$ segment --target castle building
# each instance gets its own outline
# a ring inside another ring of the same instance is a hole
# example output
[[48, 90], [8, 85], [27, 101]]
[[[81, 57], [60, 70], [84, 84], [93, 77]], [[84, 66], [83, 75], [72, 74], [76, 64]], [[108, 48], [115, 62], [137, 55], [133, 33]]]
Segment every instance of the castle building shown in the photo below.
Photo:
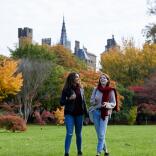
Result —
[[108, 51], [113, 48], [119, 48], [120, 50], [120, 48], [117, 44], [115, 40], [114, 36], [113, 34], [111, 39], [107, 39], [107, 45], [105, 47], [105, 52]]
[[75, 45], [74, 52], [75, 55], [82, 60], [84, 60], [89, 67], [95, 70], [96, 70], [96, 55], [93, 54], [88, 52], [87, 49], [88, 48], [83, 47], [81, 50], [80, 46], [80, 42], [79, 41], [75, 41]]
[[32, 44], [33, 32], [33, 30], [31, 28], [25, 27], [22, 29], [23, 28], [18, 28], [18, 33], [19, 43], [19, 47], [23, 46], [23, 44], [29, 44], [27, 43]]
[[[80, 42], [79, 41], [75, 41], [75, 45], [74, 52], [75, 55], [82, 60], [84, 60], [89, 67], [95, 70], [96, 70], [96, 55], [93, 54], [87, 51], [87, 50], [88, 49], [83, 47], [81, 50], [80, 46]], [[24, 45], [29, 43], [32, 44], [33, 32], [33, 30], [31, 28], [25, 27], [22, 29], [23, 28], [18, 28], [19, 47], [25, 46]], [[71, 50], [71, 43], [72, 42], [68, 41], [67, 36], [65, 22], [64, 18], [63, 16], [63, 21], [62, 25], [60, 41], [59, 44], [63, 45], [66, 48]], [[42, 41], [42, 45], [46, 45], [44, 44], [51, 46], [51, 38], [43, 38]]]
[[66, 48], [71, 49], [71, 42], [67, 40], [67, 37], [65, 23], [64, 18], [63, 16], [62, 30], [61, 31], [60, 44], [64, 46]]
[[51, 38], [43, 38], [42, 41], [42, 45], [46, 45], [44, 44], [51, 46]]

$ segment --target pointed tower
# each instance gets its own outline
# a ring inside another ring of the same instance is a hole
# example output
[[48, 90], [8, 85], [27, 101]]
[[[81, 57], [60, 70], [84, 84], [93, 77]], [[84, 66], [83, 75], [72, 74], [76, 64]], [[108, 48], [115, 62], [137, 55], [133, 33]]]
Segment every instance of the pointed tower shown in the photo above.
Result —
[[60, 42], [61, 45], [65, 45], [63, 46], [69, 49], [71, 49], [71, 45], [70, 41], [67, 40], [66, 28], [65, 25], [64, 17], [63, 15], [63, 20], [61, 33]]

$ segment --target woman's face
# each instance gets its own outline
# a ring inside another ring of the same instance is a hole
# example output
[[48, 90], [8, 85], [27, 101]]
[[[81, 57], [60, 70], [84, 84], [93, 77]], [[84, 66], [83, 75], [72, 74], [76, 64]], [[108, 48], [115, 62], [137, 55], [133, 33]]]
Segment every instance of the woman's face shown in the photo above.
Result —
[[103, 76], [100, 76], [100, 81], [101, 85], [106, 85], [108, 81], [107, 77], [105, 75], [101, 75]]
[[75, 76], [74, 83], [79, 84], [80, 83], [80, 79], [79, 74], [75, 74]]

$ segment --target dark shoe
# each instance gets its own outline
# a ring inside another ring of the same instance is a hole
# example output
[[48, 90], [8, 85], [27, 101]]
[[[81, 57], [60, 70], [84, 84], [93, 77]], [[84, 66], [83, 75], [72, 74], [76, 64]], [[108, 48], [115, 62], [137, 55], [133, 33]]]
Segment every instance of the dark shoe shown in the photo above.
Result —
[[110, 154], [105, 152], [104, 156], [110, 156], [108, 155]]
[[67, 153], [65, 153], [64, 156], [69, 156], [69, 154]]
[[78, 151], [78, 156], [83, 156], [82, 152], [80, 151]]
[[96, 156], [100, 156], [100, 155], [99, 151], [96, 155]]

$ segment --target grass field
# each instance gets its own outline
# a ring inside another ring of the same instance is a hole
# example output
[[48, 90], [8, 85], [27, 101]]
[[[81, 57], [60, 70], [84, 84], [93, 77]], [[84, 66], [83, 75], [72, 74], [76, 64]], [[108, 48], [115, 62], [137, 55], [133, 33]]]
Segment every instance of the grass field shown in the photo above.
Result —
[[[0, 156], [63, 156], [64, 150], [64, 146], [65, 126], [41, 126], [29, 125], [27, 132], [17, 132], [13, 133], [0, 129]], [[156, 156], [156, 126], [115, 126], [111, 125], [113, 126], [108, 126], [107, 135], [107, 145], [109, 149], [111, 156]], [[95, 131], [93, 126], [83, 126], [83, 150], [84, 156], [95, 156], [96, 152], [96, 145], [97, 141]], [[72, 141], [72, 143], [70, 152], [70, 156], [76, 156], [75, 134]]]

